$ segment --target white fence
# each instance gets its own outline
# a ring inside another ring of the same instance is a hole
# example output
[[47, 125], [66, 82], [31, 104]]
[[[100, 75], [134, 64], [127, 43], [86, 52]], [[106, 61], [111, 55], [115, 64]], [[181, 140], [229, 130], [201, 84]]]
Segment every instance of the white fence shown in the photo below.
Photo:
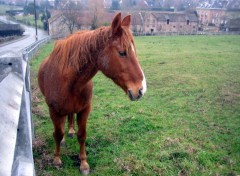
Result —
[[29, 61], [34, 55], [38, 49], [40, 47], [44, 44], [50, 40], [50, 38], [46, 38], [36, 42], [23, 50], [22, 53], [10, 53], [0, 56], [0, 119], [1, 117], [0, 126], [0, 176], [34, 176], [35, 174], [33, 156], [32, 149], [33, 129], [31, 111], [31, 95], [30, 78]]

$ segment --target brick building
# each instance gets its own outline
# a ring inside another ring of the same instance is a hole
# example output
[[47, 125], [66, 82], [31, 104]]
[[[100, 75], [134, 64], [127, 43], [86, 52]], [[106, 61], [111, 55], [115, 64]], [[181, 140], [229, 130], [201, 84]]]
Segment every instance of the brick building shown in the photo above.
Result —
[[227, 13], [226, 9], [208, 8], [196, 8], [199, 19], [199, 23], [202, 27], [206, 29], [207, 26], [211, 26], [213, 29], [215, 26], [215, 31], [219, 31], [221, 26], [224, 26], [227, 22]]
[[[198, 18], [196, 13], [185, 13], [163, 12], [144, 12], [122, 12], [123, 16], [131, 14], [131, 29], [134, 33], [142, 35], [143, 34], [152, 34], [171, 33], [175, 33], [190, 34], [198, 32]], [[51, 36], [58, 38], [64, 37], [70, 34], [67, 26], [62, 21], [64, 17], [59, 13], [52, 16], [49, 20], [49, 31]], [[91, 16], [88, 11], [80, 13], [79, 20], [78, 29], [91, 29]], [[106, 22], [110, 23], [115, 14], [116, 13], [104, 13], [102, 24], [106, 23]]]
[[163, 33], [186, 33], [184, 34], [196, 33], [198, 29], [198, 18], [196, 14], [197, 13], [185, 13], [165, 12], [139, 12], [138, 14], [134, 14], [132, 18], [133, 23], [134, 21], [138, 22], [138, 24], [132, 23], [132, 26], [133, 32], [141, 32], [146, 34]]

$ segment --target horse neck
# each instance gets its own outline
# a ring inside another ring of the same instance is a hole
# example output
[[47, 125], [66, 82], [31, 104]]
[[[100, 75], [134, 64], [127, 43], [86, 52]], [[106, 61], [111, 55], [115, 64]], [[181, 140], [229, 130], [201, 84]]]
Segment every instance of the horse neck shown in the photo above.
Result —
[[109, 41], [110, 33], [111, 32], [109, 27], [104, 27], [97, 29], [93, 31], [92, 30], [92, 35], [89, 35], [89, 39], [88, 46], [90, 50], [90, 60], [92, 61], [93, 58], [96, 63], [97, 63], [97, 60], [101, 54], [107, 43]]
[[85, 32], [81, 34], [81, 32], [78, 34], [82, 35], [86, 35], [84, 37], [85, 39], [82, 44], [83, 45], [85, 46], [85, 55], [83, 56], [84, 55], [79, 56], [79, 59], [81, 59], [80, 65], [76, 68], [78, 68], [78, 77], [84, 82], [86, 82], [90, 80], [98, 71], [99, 70], [98, 65], [98, 60], [106, 45], [109, 40], [110, 32], [111, 32], [109, 27], [103, 27], [93, 31]]

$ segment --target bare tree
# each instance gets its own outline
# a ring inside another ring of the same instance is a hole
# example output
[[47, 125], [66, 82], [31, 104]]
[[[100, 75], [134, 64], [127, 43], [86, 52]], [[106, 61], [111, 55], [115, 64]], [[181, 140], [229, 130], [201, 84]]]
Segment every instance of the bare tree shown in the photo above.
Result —
[[100, 23], [103, 22], [104, 10], [104, 6], [103, 1], [95, 0], [89, 0], [88, 3], [88, 5], [89, 11], [92, 17], [91, 24], [91, 28], [94, 29], [95, 29], [100, 26]]
[[81, 4], [77, 1], [69, 0], [63, 0], [60, 5], [60, 12], [62, 16], [62, 20], [61, 22], [67, 26], [71, 34], [73, 33], [75, 28], [80, 28], [79, 24], [78, 19], [80, 15], [81, 8]]

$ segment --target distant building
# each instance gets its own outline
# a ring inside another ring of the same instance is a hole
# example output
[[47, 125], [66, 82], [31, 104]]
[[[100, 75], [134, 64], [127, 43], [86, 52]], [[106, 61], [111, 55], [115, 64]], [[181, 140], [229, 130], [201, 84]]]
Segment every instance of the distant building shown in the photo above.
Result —
[[[224, 31], [229, 30], [229, 25], [234, 23], [235, 25], [238, 20], [239, 20], [240, 16], [240, 10], [229, 9], [223, 8], [198, 8], [196, 9], [198, 16], [200, 25], [202, 30], [205, 31], [213, 32]], [[236, 30], [238, 28], [235, 28], [235, 32]], [[232, 4], [227, 4], [230, 5]]]
[[237, 19], [230, 19], [226, 24], [226, 31], [232, 32], [239, 31], [240, 31], [240, 18], [235, 18]]
[[208, 8], [196, 8], [199, 19], [199, 22], [203, 30], [210, 29], [210, 28], [215, 31], [213, 32], [218, 32], [220, 30], [220, 26], [224, 26], [227, 22], [226, 15], [226, 9], [222, 9]]
[[240, 9], [240, 0], [210, 0], [212, 1], [208, 0], [203, 0], [199, 1], [199, 2], [197, 7], [200, 8], [217, 9], [225, 9], [229, 10], [236, 9]]
[[[133, 17], [132, 22], [133, 20], [132, 26], [133, 32], [141, 32], [146, 34], [165, 33], [186, 33], [184, 34], [196, 33], [198, 30], [198, 18], [196, 14], [197, 13], [185, 13], [165, 12], [139, 12], [138, 14], [134, 14]], [[137, 24], [135, 24], [135, 20]]]
[[56, 14], [49, 19], [48, 18], [49, 28], [49, 35], [53, 38], [62, 38], [66, 36], [70, 33], [67, 25], [63, 23], [64, 18], [61, 14], [57, 13], [59, 14]]
[[[191, 34], [198, 32], [198, 18], [196, 13], [185, 13], [163, 12], [149, 12], [143, 11], [145, 12], [134, 12], [130, 13], [126, 12], [122, 12], [122, 15], [125, 16], [131, 13], [131, 30], [136, 34], [142, 35], [145, 34], [155, 34], [168, 33]], [[66, 36], [70, 34], [67, 25], [63, 23], [64, 15], [63, 17], [60, 13], [56, 13], [58, 14], [52, 16], [49, 20], [49, 32], [51, 36], [57, 38], [61, 38]], [[78, 30], [82, 30], [91, 29], [91, 14], [87, 11], [83, 11], [80, 15], [78, 19], [78, 27], [74, 31]], [[115, 13], [104, 13], [100, 23], [103, 25], [110, 25]]]
[[[65, 22], [64, 24], [65, 18], [60, 12], [55, 12], [55, 16], [54, 14], [49, 20], [49, 33], [51, 37], [56, 38], [62, 38], [67, 36], [71, 33], [70, 32], [68, 27]], [[91, 29], [92, 21], [92, 14], [88, 11], [81, 11], [83, 12], [79, 13], [78, 22], [75, 27], [73, 31], [82, 30], [89, 30]], [[105, 14], [101, 14], [101, 18], [99, 18], [99, 21], [100, 25], [110, 25], [111, 22], [115, 14], [113, 13], [103, 13]]]

